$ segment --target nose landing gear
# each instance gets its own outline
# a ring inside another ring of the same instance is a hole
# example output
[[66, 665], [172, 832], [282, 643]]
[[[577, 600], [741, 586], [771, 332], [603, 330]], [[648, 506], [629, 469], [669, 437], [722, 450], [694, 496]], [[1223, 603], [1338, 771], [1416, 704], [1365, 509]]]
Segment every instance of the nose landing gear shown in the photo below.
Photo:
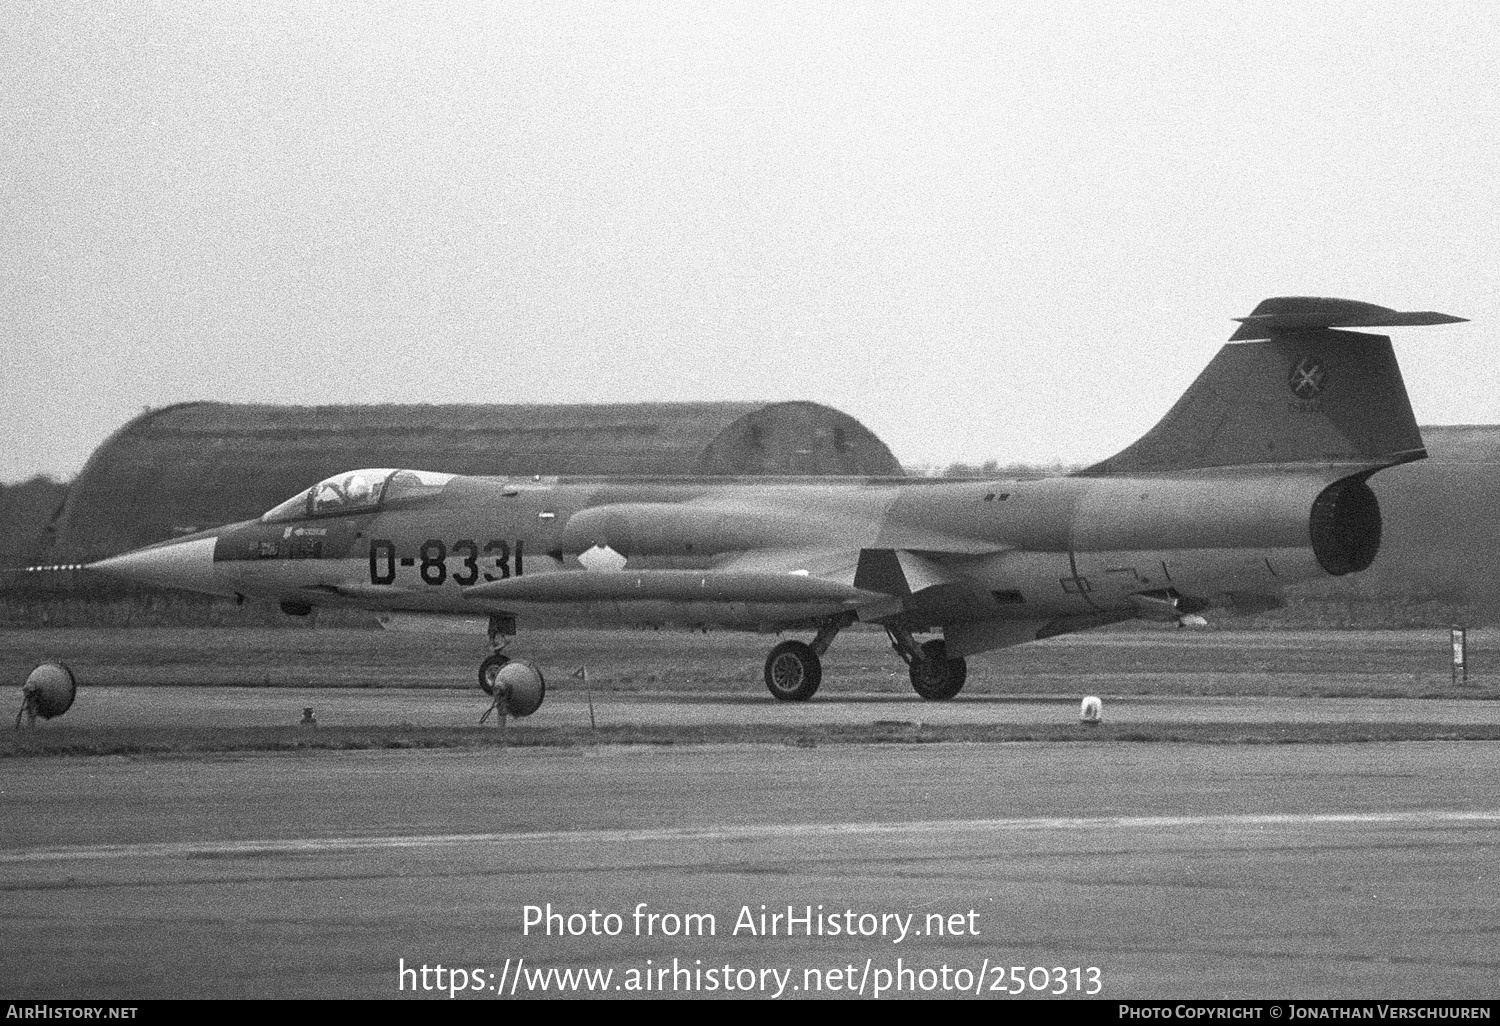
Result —
[[488, 638], [493, 651], [480, 665], [478, 672], [479, 686], [487, 694], [493, 696], [493, 702], [479, 722], [484, 723], [492, 712], [499, 711], [502, 725], [506, 714], [518, 717], [530, 715], [539, 708], [545, 698], [545, 683], [539, 670], [532, 664], [523, 660], [513, 660], [502, 651], [516, 632], [514, 617], [491, 614], [488, 626]]
[[510, 662], [510, 658], [502, 652], [496, 652], [487, 657], [480, 665], [478, 671], [479, 686], [486, 694], [493, 695], [495, 692], [499, 671]]
[[496, 693], [499, 672], [511, 659], [503, 652], [516, 631], [515, 617], [491, 614], [487, 625], [487, 637], [493, 653], [480, 664], [478, 671], [478, 686], [487, 694], [492, 695]]

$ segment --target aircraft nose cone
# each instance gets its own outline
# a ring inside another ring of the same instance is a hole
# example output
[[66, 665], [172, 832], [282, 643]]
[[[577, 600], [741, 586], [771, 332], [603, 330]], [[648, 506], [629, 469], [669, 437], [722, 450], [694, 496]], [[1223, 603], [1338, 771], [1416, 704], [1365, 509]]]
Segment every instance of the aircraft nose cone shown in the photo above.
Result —
[[233, 593], [216, 575], [213, 560], [216, 537], [202, 537], [189, 540], [171, 542], [136, 550], [88, 564], [86, 569], [136, 581], [217, 594]]

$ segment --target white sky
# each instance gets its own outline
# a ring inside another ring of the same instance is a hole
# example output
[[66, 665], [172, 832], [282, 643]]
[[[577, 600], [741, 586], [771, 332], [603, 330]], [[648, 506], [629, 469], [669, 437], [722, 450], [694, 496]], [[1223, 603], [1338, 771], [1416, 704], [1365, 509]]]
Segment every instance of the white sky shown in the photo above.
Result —
[[1474, 324], [1394, 331], [1419, 422], [1500, 422], [1500, 356], [1487, 342], [1500, 314], [1500, 18], [1490, 3], [843, 3], [292, 3], [9, 2], [0, 12], [0, 480], [75, 474], [96, 444], [144, 407], [192, 399], [279, 402], [588, 402], [805, 398], [843, 408], [877, 432], [904, 462], [1095, 460], [1124, 447], [1159, 418], [1256, 301], [1275, 294], [1330, 295], [1470, 317]]

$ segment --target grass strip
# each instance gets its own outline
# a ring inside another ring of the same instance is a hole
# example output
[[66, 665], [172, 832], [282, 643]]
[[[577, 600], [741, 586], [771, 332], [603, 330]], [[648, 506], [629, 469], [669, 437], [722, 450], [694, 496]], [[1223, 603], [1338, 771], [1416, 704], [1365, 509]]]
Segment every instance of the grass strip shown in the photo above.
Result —
[[1500, 725], [1397, 723], [1306, 724], [1294, 723], [1242, 724], [1137, 723], [1088, 727], [1073, 723], [1013, 725], [1001, 724], [924, 725], [888, 722], [868, 725], [622, 725], [597, 728], [509, 726], [504, 732], [495, 727], [380, 727], [118, 728], [95, 730], [19, 730], [0, 736], [0, 758], [76, 756], [187, 756], [217, 753], [293, 752], [410, 749], [531, 748], [535, 747], [757, 745], [804, 747], [845, 744], [1014, 743], [1181, 743], [1235, 745], [1268, 744], [1339, 744], [1369, 742], [1500, 741]]

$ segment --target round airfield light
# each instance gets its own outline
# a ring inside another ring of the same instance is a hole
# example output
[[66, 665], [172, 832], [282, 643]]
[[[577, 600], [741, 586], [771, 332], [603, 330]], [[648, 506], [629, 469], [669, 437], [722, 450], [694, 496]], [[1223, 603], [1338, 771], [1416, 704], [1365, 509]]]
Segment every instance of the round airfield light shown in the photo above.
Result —
[[543, 702], [545, 694], [545, 684], [540, 671], [532, 664], [523, 660], [512, 660], [499, 669], [495, 677], [496, 694], [503, 698], [506, 710], [511, 716], [524, 717], [535, 712]]
[[1080, 722], [1085, 725], [1096, 726], [1102, 723], [1102, 700], [1096, 696], [1086, 696], [1082, 701], [1080, 709]]
[[22, 688], [23, 694], [24, 711], [28, 711], [35, 717], [50, 719], [60, 716], [70, 708], [76, 695], [76, 680], [71, 670], [61, 663], [47, 662], [36, 666], [31, 672]]

